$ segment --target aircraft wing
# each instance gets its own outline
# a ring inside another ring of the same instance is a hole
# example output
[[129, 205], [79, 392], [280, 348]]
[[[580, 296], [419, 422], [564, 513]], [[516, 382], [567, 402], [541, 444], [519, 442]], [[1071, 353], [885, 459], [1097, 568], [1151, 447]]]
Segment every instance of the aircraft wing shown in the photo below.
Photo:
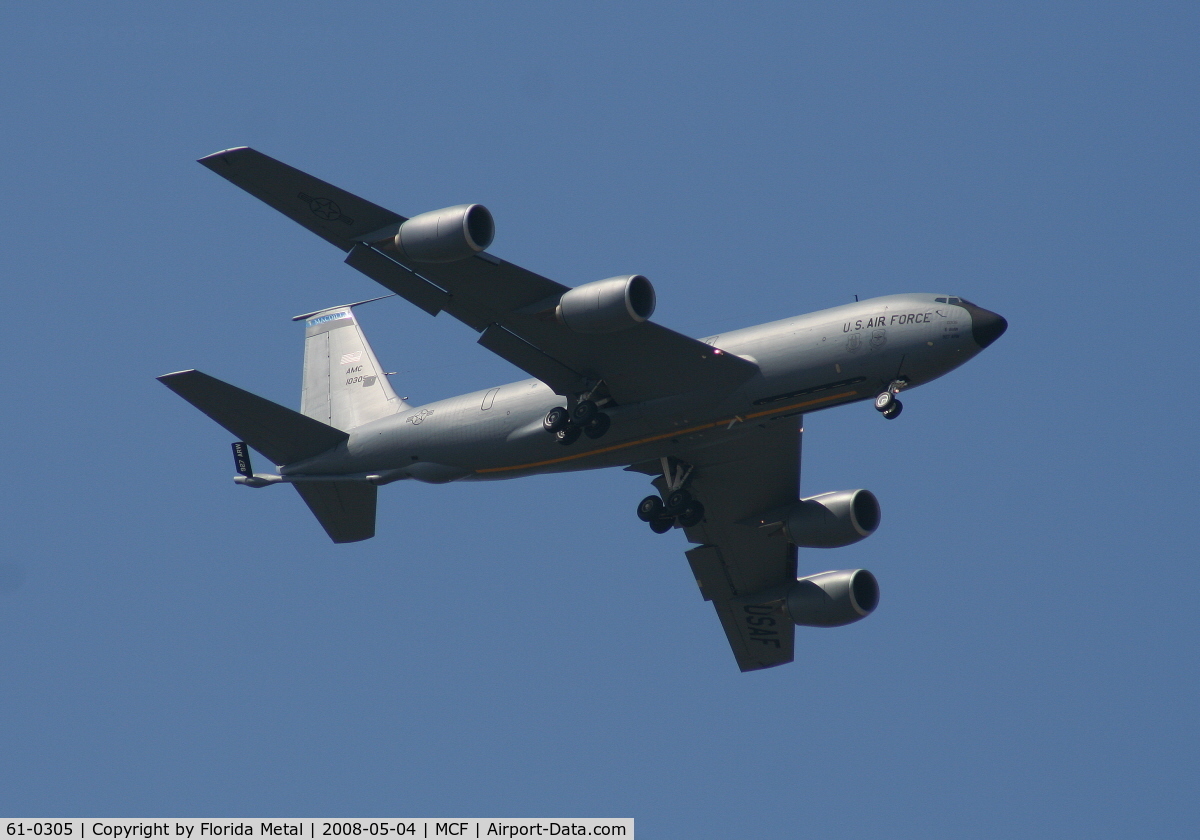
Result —
[[554, 306], [568, 287], [486, 253], [449, 263], [406, 263], [396, 254], [373, 246], [391, 238], [405, 218], [247, 147], [221, 151], [199, 162], [348, 253], [347, 263], [431, 314], [444, 311], [482, 334], [478, 342], [564, 395], [577, 393], [587, 381], [603, 380], [617, 403], [632, 403], [703, 388], [732, 390], [758, 372], [755, 364], [648, 321], [620, 332], [597, 335], [577, 334], [553, 318]]
[[200, 163], [344, 251], [348, 251], [358, 242], [358, 238], [389, 225], [402, 223], [405, 218], [294, 168], [247, 147], [241, 147], [222, 151], [201, 159]]
[[[794, 503], [798, 499], [802, 428], [802, 416], [792, 416], [763, 422], [760, 429], [742, 431], [727, 441], [690, 452], [678, 452], [678, 457], [694, 467], [689, 490], [705, 507], [705, 521], [684, 530], [690, 542], [702, 544], [686, 552], [704, 599], [712, 601], [742, 671], [778, 666], [793, 660], [795, 625], [783, 612], [777, 589], [796, 580], [797, 550], [777, 529], [769, 534], [749, 521], [762, 512]], [[754, 595], [776, 589], [775, 601], [764, 601]]]

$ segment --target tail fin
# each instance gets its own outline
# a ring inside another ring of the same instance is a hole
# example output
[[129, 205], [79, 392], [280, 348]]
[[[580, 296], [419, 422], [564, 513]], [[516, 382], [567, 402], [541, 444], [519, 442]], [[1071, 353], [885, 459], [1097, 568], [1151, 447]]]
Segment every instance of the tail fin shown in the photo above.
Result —
[[374, 420], [397, 413], [409, 407], [393, 391], [359, 325], [352, 309], [357, 303], [317, 311], [295, 318], [306, 322], [301, 413], [330, 426], [346, 431]]

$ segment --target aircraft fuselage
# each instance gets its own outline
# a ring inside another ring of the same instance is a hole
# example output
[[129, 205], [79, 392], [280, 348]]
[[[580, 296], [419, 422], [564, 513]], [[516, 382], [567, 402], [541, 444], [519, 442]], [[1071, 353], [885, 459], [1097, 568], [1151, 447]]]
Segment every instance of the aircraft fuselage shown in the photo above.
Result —
[[996, 315], [957, 298], [931, 294], [903, 294], [875, 298], [709, 337], [703, 342], [756, 363], [760, 372], [730, 393], [691, 392], [640, 403], [604, 408], [613, 421], [609, 433], [597, 440], [584, 438], [562, 447], [541, 425], [547, 411], [565, 401], [539, 380], [528, 379], [419, 406], [353, 429], [347, 442], [335, 450], [282, 469], [287, 475], [372, 475], [379, 484], [409, 477], [428, 482], [502, 479], [537, 473], [593, 469], [631, 464], [671, 454], [673, 445], [696, 446], [750, 430], [779, 418], [873, 398], [899, 380], [909, 389], [937, 378], [968, 361], [995, 338]]

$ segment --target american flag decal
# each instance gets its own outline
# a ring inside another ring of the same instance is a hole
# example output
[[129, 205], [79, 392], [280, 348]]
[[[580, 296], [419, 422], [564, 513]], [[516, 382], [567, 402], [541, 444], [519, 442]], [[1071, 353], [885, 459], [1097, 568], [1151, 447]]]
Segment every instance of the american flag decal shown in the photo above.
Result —
[[353, 351], [355, 352], [348, 353], [342, 356], [340, 362], [341, 365], [356, 363], [360, 361], [362, 355], [362, 351]]

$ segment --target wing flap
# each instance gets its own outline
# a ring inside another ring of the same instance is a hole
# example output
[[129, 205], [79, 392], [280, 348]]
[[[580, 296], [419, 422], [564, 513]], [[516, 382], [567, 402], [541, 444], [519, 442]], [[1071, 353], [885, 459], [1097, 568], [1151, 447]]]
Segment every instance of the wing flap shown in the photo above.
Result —
[[585, 378], [498, 324], [493, 324], [481, 333], [478, 343], [546, 384], [556, 393], [564, 395], [578, 392], [584, 386]]
[[728, 393], [758, 373], [758, 367], [752, 363], [652, 322], [646, 322], [621, 332], [599, 335], [577, 335], [564, 326], [523, 317], [500, 321], [511, 331], [569, 367], [605, 381], [616, 401], [628, 404], [701, 389], [717, 394]]
[[369, 246], [358, 243], [351, 250], [345, 262], [429, 314], [435, 316], [450, 303], [450, 295], [418, 275]]

